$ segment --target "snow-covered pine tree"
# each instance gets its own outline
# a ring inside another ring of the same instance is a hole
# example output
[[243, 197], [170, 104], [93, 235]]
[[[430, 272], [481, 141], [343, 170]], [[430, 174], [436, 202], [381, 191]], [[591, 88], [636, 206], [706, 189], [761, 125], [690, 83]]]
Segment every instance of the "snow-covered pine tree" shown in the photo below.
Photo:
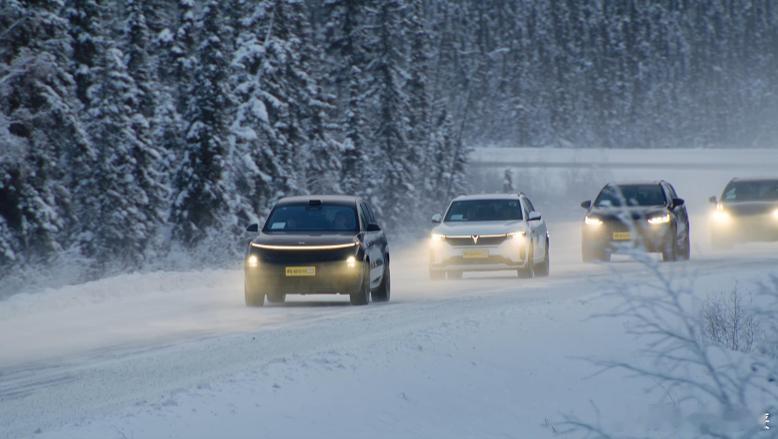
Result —
[[368, 112], [366, 81], [367, 69], [370, 56], [367, 44], [368, 36], [368, 5], [360, 0], [325, 0], [323, 10], [325, 26], [324, 33], [325, 37], [324, 50], [326, 57], [326, 64], [325, 82], [331, 86], [331, 92], [334, 96], [334, 109], [330, 117], [333, 122], [333, 132], [341, 146], [341, 155], [340, 188], [344, 193], [366, 195], [369, 189], [364, 183], [370, 163], [368, 159], [369, 144], [366, 136]]
[[288, 1], [288, 15], [290, 24], [290, 49], [293, 57], [287, 65], [294, 104], [292, 108], [292, 119], [299, 127], [301, 145], [303, 152], [303, 189], [309, 192], [320, 193], [339, 193], [339, 149], [327, 129], [324, 119], [333, 106], [326, 101], [319, 85], [320, 75], [314, 67], [321, 64], [322, 57], [318, 42], [314, 37], [311, 23], [304, 2], [298, 0]]
[[270, 117], [273, 105], [280, 106], [274, 95], [265, 90], [265, 75], [268, 71], [266, 62], [268, 47], [271, 43], [272, 31], [270, 24], [275, 18], [275, 7], [268, 2], [257, 5], [246, 25], [241, 32], [232, 63], [235, 70], [235, 77], [231, 82], [236, 84], [234, 92], [237, 107], [231, 129], [233, 144], [232, 162], [230, 166], [235, 184], [243, 199], [238, 204], [243, 207], [238, 214], [240, 219], [253, 220], [262, 217], [276, 193], [277, 186], [283, 175], [283, 166], [268, 137], [276, 139]]
[[225, 184], [223, 180], [224, 160], [227, 144], [227, 124], [223, 110], [230, 104], [228, 92], [225, 88], [227, 80], [227, 56], [221, 34], [221, 6], [219, 0], [211, 0], [205, 5], [202, 15], [197, 24], [198, 45], [196, 50], [197, 56], [193, 74], [194, 79], [189, 89], [189, 98], [185, 119], [189, 124], [186, 134], [183, 157], [173, 183], [173, 200], [171, 216], [173, 239], [190, 248], [209, 239], [215, 239], [214, 235], [225, 229], [229, 214], [225, 200]]
[[151, 148], [148, 133], [148, 126], [141, 112], [140, 95], [124, 61], [124, 54], [118, 49], [109, 47], [104, 53], [100, 68], [99, 83], [90, 88], [89, 98], [92, 105], [90, 111], [90, 132], [99, 152], [94, 171], [95, 184], [87, 195], [94, 201], [84, 217], [88, 225], [81, 235], [81, 247], [92, 260], [99, 273], [107, 269], [120, 271], [140, 267], [161, 221], [159, 187], [152, 170], [153, 164], [146, 162]]
[[176, 108], [179, 114], [183, 114], [186, 110], [187, 95], [192, 79], [192, 72], [196, 61], [194, 57], [195, 33], [196, 20], [194, 8], [194, 0], [177, 0], [176, 20], [172, 27], [170, 47], [169, 52], [164, 59], [167, 64], [164, 68], [168, 79], [174, 87], [176, 102]]
[[87, 95], [89, 87], [95, 82], [93, 70], [98, 56], [97, 49], [100, 40], [99, 31], [99, 12], [99, 6], [95, 0], [67, 0], [65, 4], [65, 13], [69, 22], [69, 31], [72, 42], [72, 70], [76, 86], [76, 95], [85, 107], [89, 106]]
[[433, 127], [434, 133], [430, 154], [432, 159], [439, 165], [431, 169], [430, 178], [429, 202], [433, 211], [438, 212], [445, 208], [445, 204], [452, 198], [466, 193], [466, 183], [464, 177], [466, 162], [466, 151], [462, 151], [461, 144], [458, 140], [452, 116], [444, 108], [439, 114]]
[[409, 76], [406, 87], [409, 98], [408, 139], [410, 151], [408, 159], [418, 166], [413, 176], [413, 183], [417, 190], [415, 214], [414, 222], [421, 223], [435, 210], [429, 208], [429, 200], [431, 184], [430, 177], [433, 173], [434, 168], [442, 164], [437, 163], [431, 153], [433, 132], [431, 128], [431, 120], [432, 108], [431, 104], [430, 81], [431, 69], [430, 62], [432, 55], [430, 47], [431, 40], [424, 8], [425, 0], [410, 0], [409, 13], [405, 15], [407, 21], [405, 25], [408, 29], [408, 37], [410, 41], [410, 61], [408, 66]]
[[381, 3], [378, 9], [374, 10], [376, 27], [373, 43], [374, 50], [369, 77], [369, 90], [376, 103], [376, 116], [372, 129], [372, 142], [375, 148], [373, 159], [376, 164], [374, 171], [375, 179], [379, 183], [380, 199], [374, 200], [383, 214], [384, 221], [391, 226], [398, 226], [407, 220], [407, 200], [416, 199], [416, 188], [413, 183], [417, 170], [414, 160], [418, 155], [407, 139], [409, 108], [405, 85], [408, 61], [404, 44], [405, 38], [401, 17], [409, 11], [403, 0], [386, 0]]
[[127, 19], [123, 31], [125, 42], [126, 65], [129, 73], [132, 78], [139, 93], [138, 97], [142, 115], [147, 118], [152, 118], [154, 114], [155, 94], [153, 84], [152, 68], [150, 65], [148, 52], [150, 39], [145, 15], [144, 0], [126, 0]]
[[301, 46], [297, 37], [293, 32], [294, 18], [291, 6], [297, 0], [273, 0], [272, 18], [269, 23], [268, 39], [265, 41], [266, 57], [263, 61], [262, 87], [272, 99], [266, 99], [266, 106], [269, 110], [270, 125], [263, 127], [267, 142], [282, 165], [282, 176], [279, 187], [280, 195], [292, 195], [301, 191], [305, 160], [303, 147], [306, 140], [306, 133], [301, 125], [300, 114], [296, 109], [300, 106], [308, 103], [296, 101], [296, 87], [302, 85], [300, 78], [306, 74], [300, 71], [298, 50]]
[[[155, 2], [143, 2], [139, 4], [136, 0], [129, 0], [126, 5], [128, 9], [128, 18], [123, 32], [124, 41], [122, 46], [126, 48], [126, 71], [132, 81], [129, 86], [126, 104], [129, 108], [129, 127], [137, 140], [127, 145], [132, 158], [131, 173], [141, 195], [135, 202], [135, 208], [141, 210], [140, 218], [144, 221], [145, 239], [150, 240], [155, 236], [158, 228], [163, 222], [167, 205], [165, 201], [168, 196], [167, 190], [164, 185], [170, 177], [161, 174], [161, 170], [170, 173], [171, 165], [164, 160], [170, 150], [175, 147], [170, 144], [159, 144], [155, 135], [161, 133], [158, 122], [169, 123], [175, 121], [176, 116], [168, 113], [164, 109], [157, 112], [157, 104], [168, 104], [168, 89], [159, 84], [155, 75], [156, 69], [153, 65], [153, 57], [149, 55], [149, 29], [146, 24], [146, 13], [150, 11], [158, 23], [163, 15], [161, 5]], [[174, 133], [167, 133], [169, 137], [163, 140], [178, 140]]]
[[80, 104], [75, 92], [75, 84], [71, 75], [67, 55], [71, 51], [67, 20], [58, 15], [64, 5], [57, 1], [31, 4], [10, 0], [0, 3], [0, 28], [4, 29], [0, 46], [0, 157], [0, 190], [2, 225], [3, 262], [29, 263], [44, 262], [72, 244], [80, 207], [80, 188], [88, 183], [95, 154], [77, 116]]

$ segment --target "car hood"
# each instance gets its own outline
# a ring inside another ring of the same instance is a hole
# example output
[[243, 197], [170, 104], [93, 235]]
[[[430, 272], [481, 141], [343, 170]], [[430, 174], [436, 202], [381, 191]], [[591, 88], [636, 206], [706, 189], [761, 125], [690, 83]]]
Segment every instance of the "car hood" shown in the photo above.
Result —
[[778, 201], [754, 201], [752, 202], [724, 202], [723, 207], [731, 213], [739, 216], [758, 215], [770, 214], [773, 210], [778, 209]]
[[358, 234], [356, 232], [338, 233], [285, 233], [280, 232], [270, 233], [263, 232], [250, 242], [254, 244], [292, 246], [338, 245], [354, 243]]
[[589, 214], [603, 219], [629, 219], [636, 220], [664, 214], [668, 212], [667, 208], [663, 206], [631, 206], [629, 207], [618, 207], [606, 208], [596, 207], [591, 209]]
[[504, 234], [521, 231], [526, 231], [526, 224], [522, 221], [486, 221], [482, 222], [466, 222], [456, 223], [448, 222], [440, 224], [433, 229], [433, 233], [449, 236], [468, 236], [476, 234], [479, 235]]

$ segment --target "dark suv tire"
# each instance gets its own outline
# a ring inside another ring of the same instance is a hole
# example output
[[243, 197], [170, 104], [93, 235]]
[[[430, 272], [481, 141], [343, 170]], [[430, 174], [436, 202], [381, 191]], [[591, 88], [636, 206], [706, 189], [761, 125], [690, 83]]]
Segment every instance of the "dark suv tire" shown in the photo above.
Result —
[[387, 302], [390, 300], [391, 292], [391, 276], [389, 262], [387, 259], [386, 262], [384, 272], [381, 283], [377, 289], [372, 292], [372, 300], [376, 302]]
[[353, 305], [365, 305], [369, 303], [371, 293], [370, 288], [370, 274], [369, 263], [367, 260], [364, 265], [365, 265], [361, 284], [358, 290], [351, 292], [350, 297], [350, 303]]

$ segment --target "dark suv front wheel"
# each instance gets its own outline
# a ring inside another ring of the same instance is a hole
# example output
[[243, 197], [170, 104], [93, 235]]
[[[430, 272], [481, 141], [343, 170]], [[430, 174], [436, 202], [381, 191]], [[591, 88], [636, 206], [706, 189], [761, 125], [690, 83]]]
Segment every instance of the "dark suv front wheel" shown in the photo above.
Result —
[[372, 298], [374, 302], [387, 302], [390, 300], [391, 290], [391, 278], [390, 267], [387, 259], [386, 261], [381, 283], [377, 289], [372, 292]]
[[265, 300], [265, 293], [260, 290], [260, 288], [247, 278], [245, 281], [244, 288], [245, 302], [247, 306], [252, 307], [263, 307]]
[[351, 292], [350, 297], [350, 303], [353, 305], [365, 305], [369, 303], [371, 293], [370, 288], [370, 272], [369, 261], [365, 261], [363, 271], [361, 284], [356, 291]]

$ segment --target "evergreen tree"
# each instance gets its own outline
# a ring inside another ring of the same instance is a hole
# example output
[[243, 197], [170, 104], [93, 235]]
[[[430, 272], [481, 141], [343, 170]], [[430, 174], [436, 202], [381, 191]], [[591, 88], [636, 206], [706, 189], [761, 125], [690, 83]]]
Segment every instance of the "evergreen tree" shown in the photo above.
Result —
[[190, 124], [186, 132], [184, 154], [174, 182], [171, 220], [173, 224], [173, 238], [187, 246], [192, 247], [224, 228], [226, 215], [225, 184], [223, 180], [224, 160], [227, 144], [226, 136], [227, 126], [223, 110], [229, 104], [228, 93], [225, 87], [227, 75], [227, 56], [221, 34], [221, 8], [218, 0], [210, 0], [206, 5], [198, 25], [199, 44], [197, 48], [197, 63], [193, 75], [194, 79], [189, 92], [190, 99], [187, 108], [186, 119]]
[[148, 125], [141, 111], [140, 95], [124, 61], [122, 52], [115, 48], [108, 48], [100, 69], [100, 83], [91, 88], [89, 98], [92, 103], [90, 131], [99, 151], [94, 171], [95, 183], [89, 195], [95, 201], [87, 212], [86, 218], [90, 225], [81, 235], [81, 246], [89, 257], [94, 259], [96, 267], [104, 269], [114, 263], [123, 269], [138, 267], [143, 261], [161, 219], [159, 210], [161, 202], [153, 170], [153, 163], [149, 163], [148, 158], [152, 149], [148, 137]]
[[406, 87], [409, 98], [408, 140], [410, 149], [409, 160], [417, 165], [413, 183], [417, 190], [416, 204], [414, 221], [419, 222], [424, 221], [434, 211], [429, 208], [429, 199], [432, 194], [431, 189], [434, 184], [431, 180], [436, 168], [443, 166], [443, 162], [438, 162], [433, 153], [433, 137], [435, 133], [432, 128], [431, 81], [432, 70], [430, 64], [433, 55], [430, 47], [431, 41], [431, 36], [427, 27], [428, 20], [425, 15], [424, 0], [412, 0], [409, 14], [407, 14], [410, 44], [409, 79]]
[[417, 194], [414, 179], [418, 155], [407, 139], [409, 106], [404, 81], [407, 76], [406, 68], [407, 64], [406, 52], [402, 44], [405, 39], [401, 28], [401, 17], [408, 12], [403, 0], [385, 0], [376, 11], [375, 21], [378, 27], [374, 43], [375, 57], [372, 63], [370, 90], [377, 102], [377, 110], [372, 139], [378, 150], [376, 157], [381, 166], [375, 169], [376, 178], [381, 180], [381, 197], [379, 206], [388, 224], [399, 225], [407, 215], [405, 202], [409, 199], [413, 200]]
[[258, 5], [251, 18], [250, 23], [241, 34], [233, 63], [237, 70], [236, 77], [232, 82], [236, 83], [235, 92], [237, 108], [231, 130], [234, 137], [233, 171], [237, 186], [243, 195], [243, 205], [250, 207], [241, 217], [255, 218], [266, 210], [275, 193], [281, 186], [284, 176], [283, 164], [277, 154], [279, 134], [274, 130], [274, 125], [271, 121], [271, 112], [284, 111], [283, 103], [270, 91], [265, 88], [265, 75], [274, 75], [278, 66], [268, 65], [268, 51], [280, 50], [272, 34], [274, 28], [270, 25], [275, 19], [276, 10], [274, 5], [264, 3]]
[[135, 83], [139, 93], [139, 102], [143, 117], [150, 118], [154, 115], [154, 92], [152, 84], [152, 70], [147, 52], [149, 45], [149, 30], [146, 23], [144, 2], [139, 0], [126, 0], [127, 18], [124, 31], [124, 37], [126, 41], [126, 51], [127, 58], [126, 62], [129, 73]]
[[321, 58], [319, 47], [312, 31], [312, 27], [305, 4], [301, 1], [288, 1], [288, 14], [290, 24], [290, 50], [293, 56], [287, 66], [287, 71], [291, 81], [292, 99], [292, 119], [298, 127], [298, 138], [291, 141], [300, 141], [303, 151], [304, 167], [299, 171], [305, 175], [301, 185], [305, 190], [317, 193], [331, 193], [339, 191], [339, 176], [340, 168], [337, 145], [325, 126], [325, 116], [334, 107], [326, 99], [319, 84], [320, 78], [316, 71], [315, 66], [320, 64]]
[[363, 186], [369, 165], [368, 154], [369, 145], [366, 137], [368, 104], [367, 103], [366, 76], [371, 55], [368, 46], [368, 4], [359, 0], [326, 0], [324, 5], [326, 45], [325, 49], [327, 60], [326, 82], [332, 86], [335, 96], [333, 121], [335, 126], [335, 135], [341, 146], [341, 190], [346, 193], [365, 195], [369, 190]]
[[3, 251], [2, 262], [31, 263], [46, 261], [71, 245], [80, 226], [77, 215], [82, 204], [80, 197], [83, 187], [90, 184], [94, 152], [78, 117], [79, 102], [75, 92], [76, 86], [70, 72], [67, 54], [71, 52], [67, 21], [58, 15], [63, 5], [58, 2], [43, 2], [31, 5], [12, 0], [0, 4], [0, 28], [4, 29], [0, 51], [0, 172], [0, 213], [3, 235], [0, 240]]
[[[194, 45], [196, 18], [194, 8], [194, 0], [177, 0], [176, 5], [175, 20], [171, 23], [168, 32], [164, 32], [160, 42], [163, 48], [163, 52], [160, 57], [159, 64], [160, 79], [167, 87], [174, 101], [176, 113], [181, 114], [185, 112], [188, 98], [187, 94], [191, 84], [193, 71], [196, 61], [194, 54]], [[170, 111], [166, 109], [161, 114]]]
[[76, 95], [85, 107], [89, 106], [87, 94], [89, 88], [95, 82], [93, 73], [98, 55], [97, 49], [100, 39], [98, 34], [99, 24], [99, 6], [95, 0], [67, 0], [66, 5], [66, 14], [69, 21], [69, 30], [72, 41], [72, 71], [76, 86]]

